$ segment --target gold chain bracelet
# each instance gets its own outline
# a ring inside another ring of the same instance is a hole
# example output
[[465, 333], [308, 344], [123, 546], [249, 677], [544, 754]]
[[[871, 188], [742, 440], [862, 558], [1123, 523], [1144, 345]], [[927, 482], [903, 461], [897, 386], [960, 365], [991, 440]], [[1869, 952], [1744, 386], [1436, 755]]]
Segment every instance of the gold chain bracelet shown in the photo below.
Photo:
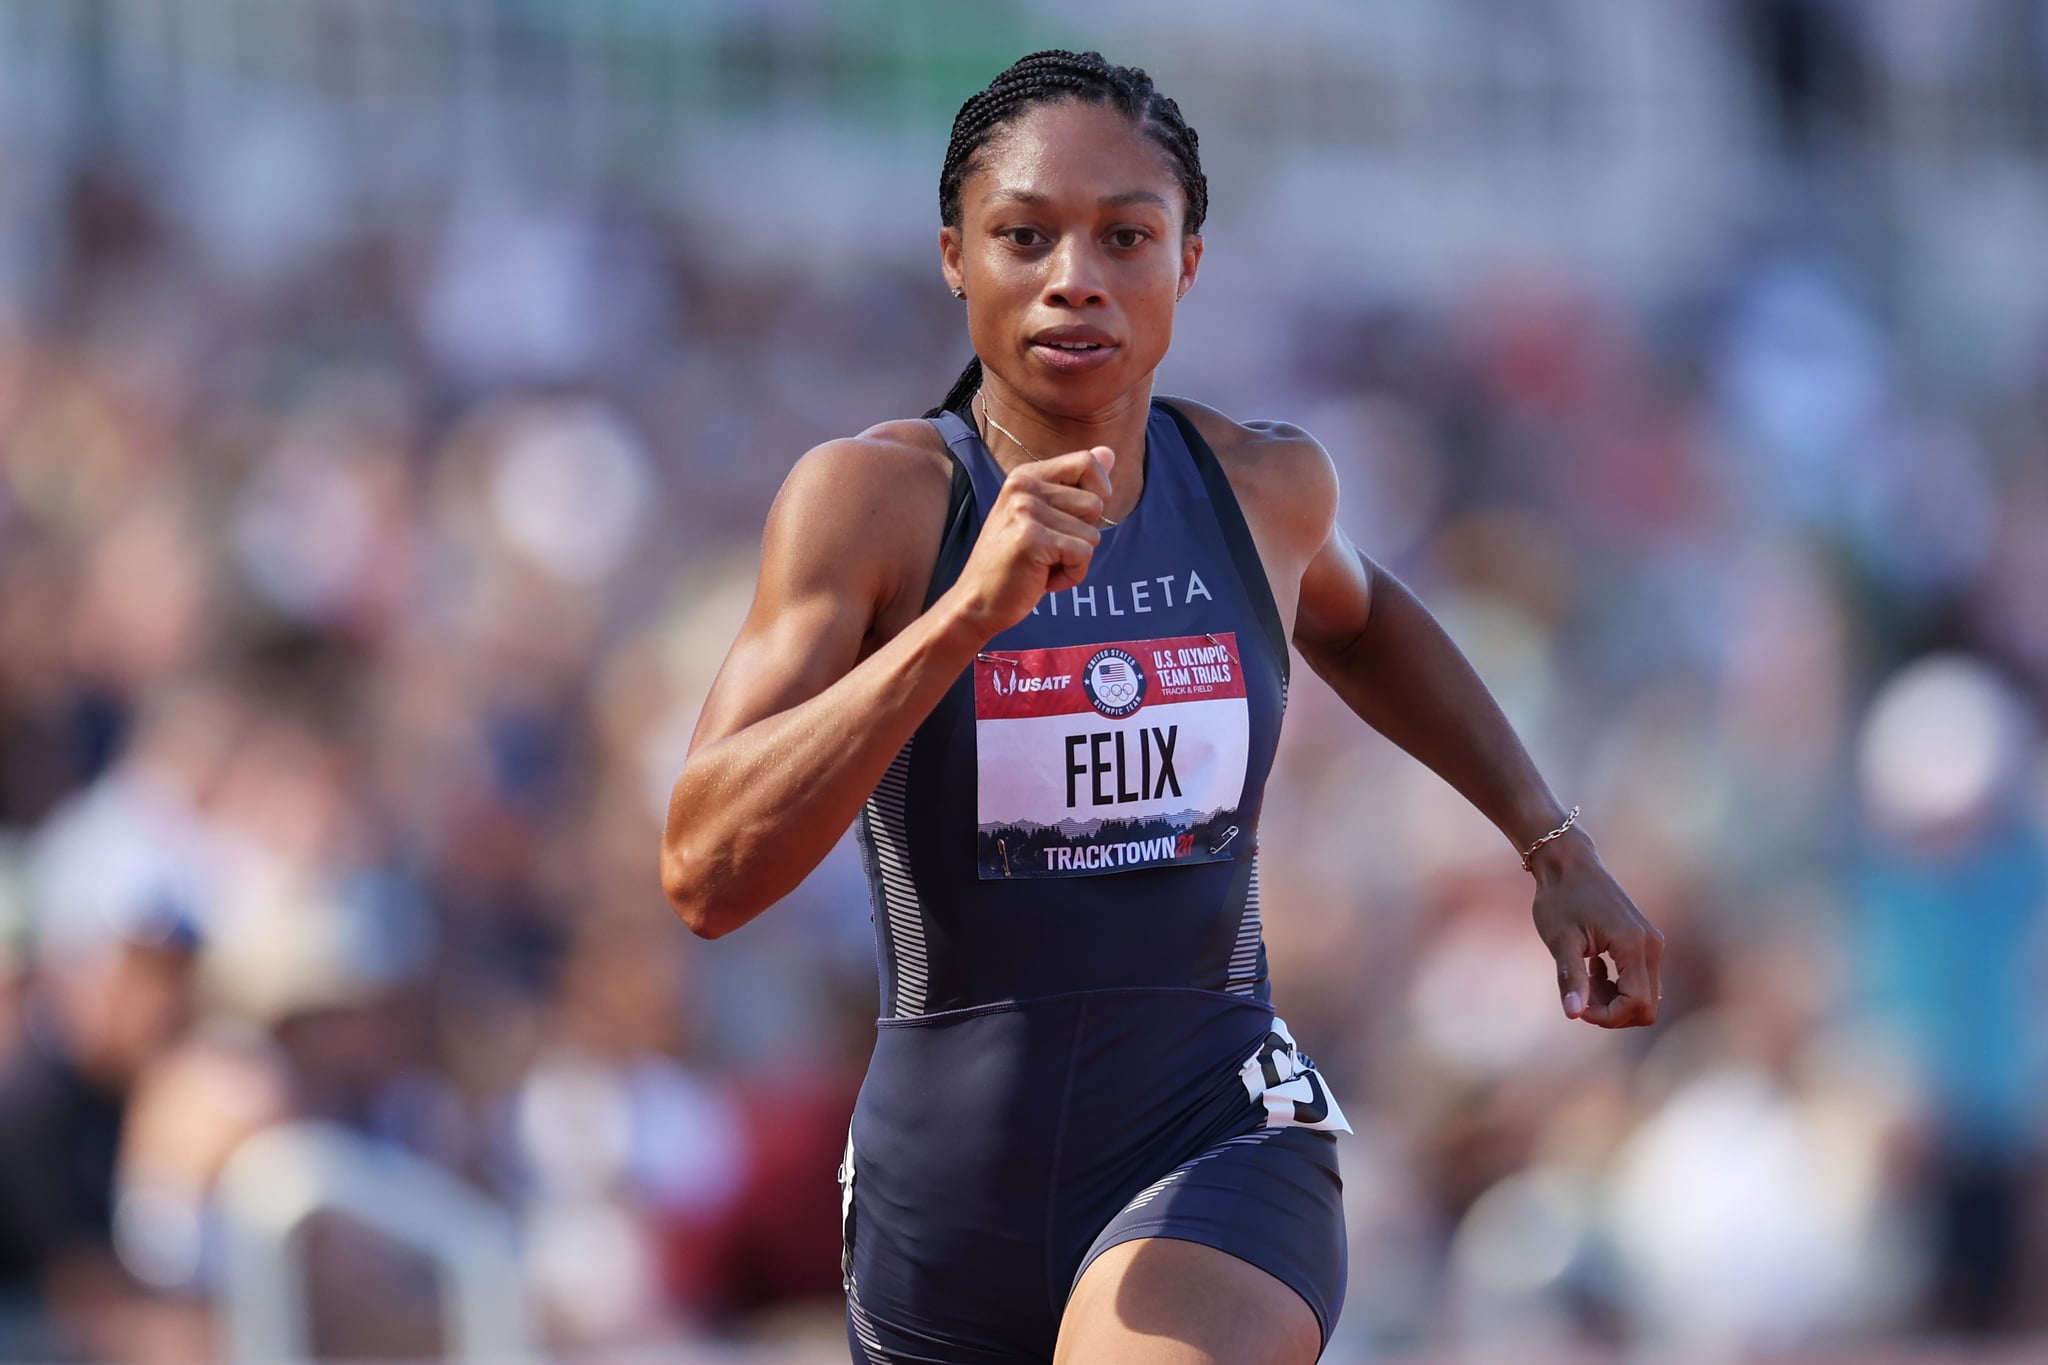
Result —
[[1525, 871], [1533, 871], [1532, 862], [1533, 855], [1545, 844], [1560, 837], [1572, 828], [1580, 813], [1580, 807], [1574, 805], [1562, 825], [1540, 837], [1521, 853], [1522, 866]]

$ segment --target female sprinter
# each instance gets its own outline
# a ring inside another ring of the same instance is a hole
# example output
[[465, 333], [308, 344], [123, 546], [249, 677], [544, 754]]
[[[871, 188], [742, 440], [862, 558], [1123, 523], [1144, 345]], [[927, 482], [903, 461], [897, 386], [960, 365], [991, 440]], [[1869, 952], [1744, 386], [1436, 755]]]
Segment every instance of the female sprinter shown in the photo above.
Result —
[[1654, 1022], [1661, 943], [1551, 793], [1470, 666], [1415, 598], [1336, 529], [1337, 483], [1327, 454], [1303, 431], [1152, 396], [1179, 300], [1196, 281], [1207, 192], [1194, 132], [1142, 71], [1056, 50], [1023, 58], [960, 109], [940, 179], [941, 270], [965, 308], [976, 360], [928, 419], [887, 422], [804, 455], [769, 513], [757, 597], [709, 697], [669, 808], [663, 887], [687, 925], [707, 938], [735, 930], [797, 886], [859, 814], [882, 964], [882, 1020], [841, 1173], [850, 1348], [861, 1362], [1286, 1362], [1313, 1362], [1328, 1339], [1346, 1287], [1344, 1234], [1333, 1149], [1344, 1115], [1271, 1007], [1259, 921], [1257, 820], [1289, 682], [1288, 642], [1368, 722], [1439, 773], [1499, 827], [1533, 873], [1535, 927], [1555, 958], [1565, 1014], [1608, 1028]]

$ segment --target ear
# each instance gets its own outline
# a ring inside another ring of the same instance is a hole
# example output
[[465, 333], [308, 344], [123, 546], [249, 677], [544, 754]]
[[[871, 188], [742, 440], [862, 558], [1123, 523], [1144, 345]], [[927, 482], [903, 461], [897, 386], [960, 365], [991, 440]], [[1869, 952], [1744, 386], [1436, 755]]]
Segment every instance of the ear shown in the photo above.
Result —
[[949, 289], [957, 291], [965, 288], [964, 272], [962, 262], [962, 231], [958, 228], [949, 226], [940, 228], [939, 239], [941, 254], [942, 273]]
[[1195, 281], [1204, 246], [1203, 239], [1198, 234], [1184, 234], [1181, 266], [1176, 295], [1177, 301], [1185, 296]]

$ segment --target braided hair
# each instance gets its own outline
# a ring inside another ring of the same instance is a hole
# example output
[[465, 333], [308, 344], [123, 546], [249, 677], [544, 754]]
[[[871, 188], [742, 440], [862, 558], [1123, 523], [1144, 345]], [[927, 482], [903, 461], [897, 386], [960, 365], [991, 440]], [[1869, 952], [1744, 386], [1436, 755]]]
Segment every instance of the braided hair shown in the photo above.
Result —
[[[1185, 232], [1198, 234], [1206, 217], [1209, 190], [1200, 162], [1198, 136], [1184, 119], [1176, 102], [1158, 91], [1144, 70], [1110, 63], [1098, 53], [1048, 49], [1021, 58], [963, 103], [955, 118], [939, 181], [939, 202], [942, 225], [958, 228], [962, 221], [961, 195], [964, 182], [976, 168], [976, 157], [992, 136], [1030, 108], [1069, 99], [1114, 107], [1167, 152], [1186, 199]], [[983, 378], [979, 357], [970, 360], [940, 406], [925, 415], [933, 417], [946, 410], [963, 411]]]

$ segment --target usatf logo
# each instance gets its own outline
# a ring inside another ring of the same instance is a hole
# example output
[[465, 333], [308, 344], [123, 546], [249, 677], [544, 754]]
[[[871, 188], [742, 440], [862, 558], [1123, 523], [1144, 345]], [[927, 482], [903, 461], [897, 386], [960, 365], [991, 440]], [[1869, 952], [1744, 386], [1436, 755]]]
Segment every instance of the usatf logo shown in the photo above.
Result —
[[1089, 660], [1082, 673], [1083, 687], [1094, 709], [1107, 717], [1118, 718], [1131, 714], [1142, 705], [1146, 688], [1145, 676], [1134, 656], [1120, 648], [1110, 647], [1098, 651]]
[[990, 674], [991, 687], [997, 695], [1008, 696], [1020, 693], [1045, 692], [1063, 690], [1071, 683], [1071, 675], [1044, 677], [1025, 676], [1012, 671], [992, 670]]

